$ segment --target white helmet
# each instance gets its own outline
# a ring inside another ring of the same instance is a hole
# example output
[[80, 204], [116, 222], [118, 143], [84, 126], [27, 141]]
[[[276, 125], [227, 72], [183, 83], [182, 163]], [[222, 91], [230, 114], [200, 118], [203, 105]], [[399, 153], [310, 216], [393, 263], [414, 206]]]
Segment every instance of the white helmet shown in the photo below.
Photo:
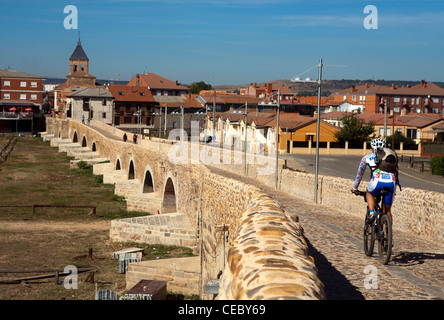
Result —
[[386, 147], [386, 142], [385, 140], [380, 138], [377, 138], [371, 141], [371, 145], [372, 149], [382, 149]]

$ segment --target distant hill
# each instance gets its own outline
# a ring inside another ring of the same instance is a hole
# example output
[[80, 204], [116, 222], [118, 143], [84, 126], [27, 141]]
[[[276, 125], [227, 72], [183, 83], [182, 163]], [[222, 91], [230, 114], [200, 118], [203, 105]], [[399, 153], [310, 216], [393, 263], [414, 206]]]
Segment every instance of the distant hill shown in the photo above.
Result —
[[[321, 92], [324, 97], [337, 91], [350, 88], [353, 86], [358, 86], [368, 84], [374, 84], [378, 85], [389, 86], [393, 84], [399, 87], [410, 85], [411, 86], [419, 84], [419, 81], [388, 80], [361, 80], [344, 79], [340, 80], [323, 80], [322, 85]], [[269, 82], [273, 84], [273, 87], [277, 87], [283, 84], [296, 93], [302, 96], [313, 95], [317, 95], [317, 85], [310, 83], [293, 83], [289, 80], [274, 80]], [[214, 86], [218, 90], [235, 91], [249, 86], [249, 83], [244, 85], [228, 85]], [[444, 82], [432, 82], [442, 88], [444, 88]]]

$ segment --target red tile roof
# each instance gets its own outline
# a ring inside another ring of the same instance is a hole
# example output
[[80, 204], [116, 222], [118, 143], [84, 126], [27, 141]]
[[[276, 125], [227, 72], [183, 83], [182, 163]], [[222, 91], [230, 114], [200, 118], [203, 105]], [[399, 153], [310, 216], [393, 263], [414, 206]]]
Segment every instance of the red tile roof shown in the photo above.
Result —
[[150, 102], [155, 102], [155, 101], [150, 91], [147, 87], [139, 86], [137, 87], [125, 85], [111, 85], [107, 87], [113, 96], [115, 101]]
[[433, 96], [444, 96], [444, 89], [434, 84], [434, 83], [422, 81], [422, 82], [415, 86], [397, 87], [393, 85], [391, 86], [385, 86], [372, 84], [353, 87], [335, 92], [336, 95], [364, 94], [387, 95], [400, 95], [407, 96], [405, 95], [422, 96], [430, 95]]
[[[146, 73], [144, 74], [140, 74], [140, 79], [147, 85], [149, 89], [154, 90], [158, 89], [161, 90], [175, 90], [184, 91], [188, 92], [189, 88], [185, 86], [180, 84], [176, 81], [172, 81], [153, 73]], [[131, 84], [134, 79], [134, 77], [131, 82]]]

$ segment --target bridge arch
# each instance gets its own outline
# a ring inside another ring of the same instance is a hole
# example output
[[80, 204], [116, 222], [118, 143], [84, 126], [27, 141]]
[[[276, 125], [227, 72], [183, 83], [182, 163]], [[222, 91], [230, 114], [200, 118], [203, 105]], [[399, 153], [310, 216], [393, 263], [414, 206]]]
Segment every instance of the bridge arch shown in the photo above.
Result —
[[91, 151], [93, 152], [97, 151], [96, 144], [94, 140], [92, 144]]
[[142, 192], [145, 193], [150, 193], [154, 192], [154, 180], [151, 167], [148, 165], [145, 170], [145, 173], [143, 183], [143, 187]]
[[176, 190], [174, 184], [174, 183], [171, 177], [168, 177], [166, 180], [164, 190], [162, 205], [162, 213], [170, 213], [177, 212], [176, 194]]
[[77, 143], [78, 141], [77, 131], [74, 131], [73, 137], [72, 140], [73, 143]]
[[85, 136], [83, 136], [82, 143], [82, 147], [87, 147], [87, 141]]
[[117, 158], [116, 161], [115, 170], [121, 170], [121, 163], [119, 158]]
[[135, 169], [133, 160], [130, 160], [129, 166], [128, 169], [128, 180], [132, 180], [135, 179]]

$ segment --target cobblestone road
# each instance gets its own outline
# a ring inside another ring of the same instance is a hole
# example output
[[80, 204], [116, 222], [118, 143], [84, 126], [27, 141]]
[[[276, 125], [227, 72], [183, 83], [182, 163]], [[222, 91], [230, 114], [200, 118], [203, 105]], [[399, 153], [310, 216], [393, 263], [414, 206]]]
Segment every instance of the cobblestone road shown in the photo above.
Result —
[[316, 205], [310, 201], [292, 196], [261, 184], [255, 181], [217, 169], [210, 168], [222, 175], [241, 180], [259, 187], [279, 202], [289, 211], [299, 216], [310, 251], [316, 262], [320, 277], [326, 288], [327, 299], [332, 300], [346, 299], [351, 300], [377, 300], [381, 299], [396, 300], [425, 300], [444, 299], [444, 243], [437, 243], [413, 236], [408, 233], [394, 230], [394, 246], [391, 261], [385, 266], [379, 262], [376, 244], [374, 257], [368, 257], [363, 253], [362, 236], [363, 220], [350, 215], [344, 214], [340, 209], [333, 209], [320, 205]]

